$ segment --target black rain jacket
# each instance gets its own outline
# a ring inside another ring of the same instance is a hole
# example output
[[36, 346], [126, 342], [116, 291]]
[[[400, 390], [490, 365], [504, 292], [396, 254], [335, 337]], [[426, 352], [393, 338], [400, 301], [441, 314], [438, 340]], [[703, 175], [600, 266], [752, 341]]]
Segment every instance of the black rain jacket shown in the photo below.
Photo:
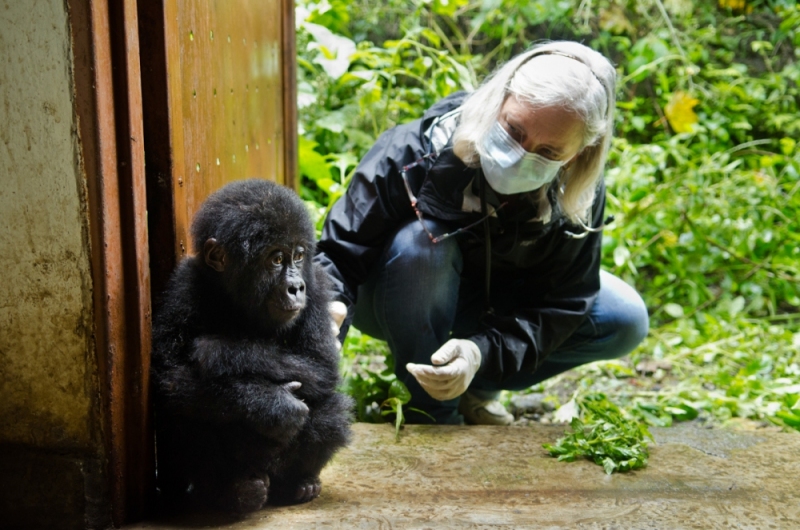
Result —
[[[408, 181], [425, 219], [436, 219], [455, 229], [481, 219], [480, 183], [483, 176], [479, 168], [469, 168], [452, 152], [451, 137], [466, 93], [460, 92], [447, 97], [430, 108], [421, 119], [397, 126], [383, 134], [360, 162], [345, 195], [334, 204], [325, 221], [316, 259], [326, 269], [334, 284], [334, 297], [348, 305], [348, 316], [341, 330], [346, 333], [351, 321], [359, 285], [364, 282], [392, 235], [399, 227], [415, 217], [401, 174], [401, 168], [435, 152], [407, 173]], [[547, 195], [552, 208], [540, 208], [530, 194], [519, 194], [513, 208], [503, 207], [489, 220], [492, 286], [515, 278], [524, 284], [524, 294], [511, 310], [486, 314], [481, 321], [482, 331], [468, 338], [479, 346], [483, 358], [478, 376], [492, 381], [501, 382], [519, 372], [533, 373], [548, 356], [575, 331], [587, 316], [599, 291], [601, 233], [586, 233], [557, 212], [554, 184]], [[457, 236], [464, 260], [463, 277], [481, 278], [486, 268], [485, 228], [482, 223], [465, 235]], [[591, 222], [592, 227], [601, 226], [605, 202], [605, 188], [602, 182], [596, 191]], [[486, 200], [489, 210], [500, 202], [487, 185]], [[580, 238], [569, 237], [568, 232], [585, 236]]]

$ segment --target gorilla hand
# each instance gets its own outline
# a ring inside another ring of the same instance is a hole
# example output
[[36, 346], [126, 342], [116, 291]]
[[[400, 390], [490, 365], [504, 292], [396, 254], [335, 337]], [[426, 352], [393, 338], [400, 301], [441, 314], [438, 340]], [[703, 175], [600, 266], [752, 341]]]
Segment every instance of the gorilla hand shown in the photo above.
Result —
[[297, 434], [304, 425], [309, 414], [309, 407], [300, 399], [293, 394], [303, 385], [299, 382], [293, 381], [278, 385], [275, 391], [272, 402], [268, 408], [270, 413], [259, 420], [256, 425], [256, 430], [263, 435], [280, 441], [287, 442]]

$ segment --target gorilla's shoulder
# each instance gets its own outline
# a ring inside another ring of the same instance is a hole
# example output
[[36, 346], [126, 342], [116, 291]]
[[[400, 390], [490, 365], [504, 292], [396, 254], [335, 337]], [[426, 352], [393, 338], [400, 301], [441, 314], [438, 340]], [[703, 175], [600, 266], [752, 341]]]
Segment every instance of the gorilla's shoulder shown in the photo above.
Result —
[[174, 346], [176, 341], [188, 338], [189, 330], [196, 326], [200, 309], [199, 304], [202, 297], [203, 283], [200, 278], [201, 273], [196, 265], [195, 258], [188, 257], [182, 260], [173, 272], [164, 291], [156, 300], [153, 317], [152, 337], [154, 353], [164, 349], [170, 345]]
[[175, 310], [186, 311], [187, 305], [191, 306], [193, 301], [201, 294], [203, 289], [202, 272], [197, 265], [197, 258], [193, 257], [188, 257], [181, 260], [171, 275], [166, 285], [164, 292], [159, 296], [156, 307], [156, 310], [162, 313], [168, 313]]

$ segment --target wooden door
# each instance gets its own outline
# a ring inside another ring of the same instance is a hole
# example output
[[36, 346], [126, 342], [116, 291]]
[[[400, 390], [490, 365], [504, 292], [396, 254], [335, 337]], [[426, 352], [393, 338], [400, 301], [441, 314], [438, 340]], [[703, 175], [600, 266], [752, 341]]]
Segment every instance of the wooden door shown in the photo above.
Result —
[[141, 48], [145, 138], [145, 154], [150, 242], [152, 292], [156, 300], [177, 260], [192, 252], [189, 233], [192, 216], [205, 198], [227, 182], [254, 177], [267, 179], [291, 186], [296, 185], [296, 117], [294, 4], [291, 0], [139, 0], [139, 21]]

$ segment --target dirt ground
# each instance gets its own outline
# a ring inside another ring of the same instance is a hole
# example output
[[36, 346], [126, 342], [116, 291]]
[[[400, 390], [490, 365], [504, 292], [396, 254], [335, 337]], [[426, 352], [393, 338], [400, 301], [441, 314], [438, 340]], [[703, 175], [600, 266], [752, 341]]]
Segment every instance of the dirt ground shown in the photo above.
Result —
[[183, 528], [280, 529], [522, 529], [730, 529], [800, 529], [800, 490], [797, 486], [800, 475], [800, 434], [771, 428], [748, 430], [708, 428], [696, 423], [679, 424], [668, 429], [651, 428], [657, 443], [652, 445], [648, 467], [630, 473], [606, 475], [601, 467], [587, 461], [559, 462], [542, 449], [542, 443], [552, 443], [564, 433], [564, 426], [534, 423], [504, 427], [468, 426], [406, 426], [397, 442], [389, 424], [355, 424], [353, 445], [339, 453], [322, 474], [323, 488], [321, 497], [305, 505], [266, 508], [238, 522], [216, 514], [199, 514], [129, 526], [128, 530], [159, 530]]

